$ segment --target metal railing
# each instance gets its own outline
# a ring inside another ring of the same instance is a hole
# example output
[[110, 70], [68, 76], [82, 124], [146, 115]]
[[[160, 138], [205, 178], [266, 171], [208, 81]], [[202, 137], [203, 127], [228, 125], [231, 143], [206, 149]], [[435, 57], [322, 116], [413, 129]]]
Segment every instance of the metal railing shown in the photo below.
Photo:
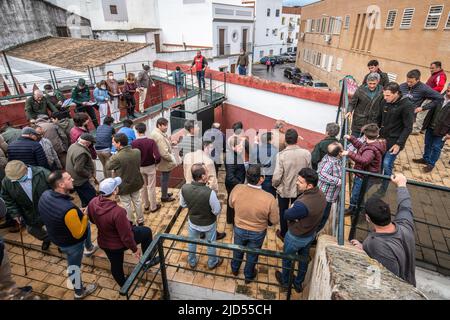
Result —
[[229, 44], [220, 44], [216, 46], [216, 56], [220, 57], [221, 56], [225, 56], [230, 55], [231, 51], [231, 45]]

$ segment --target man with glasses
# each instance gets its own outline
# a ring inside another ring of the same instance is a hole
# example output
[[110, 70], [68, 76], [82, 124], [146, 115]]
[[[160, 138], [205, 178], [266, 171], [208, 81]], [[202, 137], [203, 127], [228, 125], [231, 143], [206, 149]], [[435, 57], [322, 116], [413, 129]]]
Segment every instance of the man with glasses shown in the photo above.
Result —
[[25, 104], [25, 112], [28, 120], [34, 120], [39, 116], [37, 115], [43, 114], [48, 116], [48, 109], [52, 112], [58, 112], [57, 108], [48, 100], [40, 90], [35, 90], [32, 96], [28, 98]]
[[446, 141], [450, 139], [450, 84], [449, 84], [446, 91], [443, 95], [445, 101], [440, 105], [430, 110], [425, 119], [422, 130], [426, 130], [425, 137], [425, 144], [423, 157], [419, 159], [413, 159], [413, 162], [426, 165], [423, 170], [426, 173], [431, 172], [440, 156], [443, 147]]

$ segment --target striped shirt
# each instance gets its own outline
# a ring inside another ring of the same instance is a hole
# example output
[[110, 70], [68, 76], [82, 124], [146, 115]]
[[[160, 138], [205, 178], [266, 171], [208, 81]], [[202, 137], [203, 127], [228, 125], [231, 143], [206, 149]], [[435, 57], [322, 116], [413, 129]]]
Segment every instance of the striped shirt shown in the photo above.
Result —
[[325, 194], [327, 202], [336, 202], [340, 192], [342, 182], [341, 178], [342, 174], [342, 168], [340, 159], [326, 155], [318, 165], [318, 173], [319, 179], [318, 186], [322, 191]]

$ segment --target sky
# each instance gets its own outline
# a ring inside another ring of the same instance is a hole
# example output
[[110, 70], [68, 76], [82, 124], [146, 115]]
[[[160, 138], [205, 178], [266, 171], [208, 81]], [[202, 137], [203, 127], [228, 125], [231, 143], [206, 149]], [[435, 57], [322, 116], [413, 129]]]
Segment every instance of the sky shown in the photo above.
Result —
[[284, 0], [283, 3], [283, 5], [291, 6], [295, 6], [296, 5], [300, 6], [312, 3], [317, 1], [319, 0]]

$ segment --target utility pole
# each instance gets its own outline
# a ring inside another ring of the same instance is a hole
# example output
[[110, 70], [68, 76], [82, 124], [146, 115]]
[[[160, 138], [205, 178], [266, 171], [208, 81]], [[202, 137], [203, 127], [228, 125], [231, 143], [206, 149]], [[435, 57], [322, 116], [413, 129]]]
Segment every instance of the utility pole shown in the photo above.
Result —
[[19, 95], [20, 93], [19, 89], [18, 88], [17, 84], [14, 78], [10, 65], [5, 52], [6, 51], [2, 50], [2, 54], [4, 59], [10, 75], [16, 92], [16, 95]]

